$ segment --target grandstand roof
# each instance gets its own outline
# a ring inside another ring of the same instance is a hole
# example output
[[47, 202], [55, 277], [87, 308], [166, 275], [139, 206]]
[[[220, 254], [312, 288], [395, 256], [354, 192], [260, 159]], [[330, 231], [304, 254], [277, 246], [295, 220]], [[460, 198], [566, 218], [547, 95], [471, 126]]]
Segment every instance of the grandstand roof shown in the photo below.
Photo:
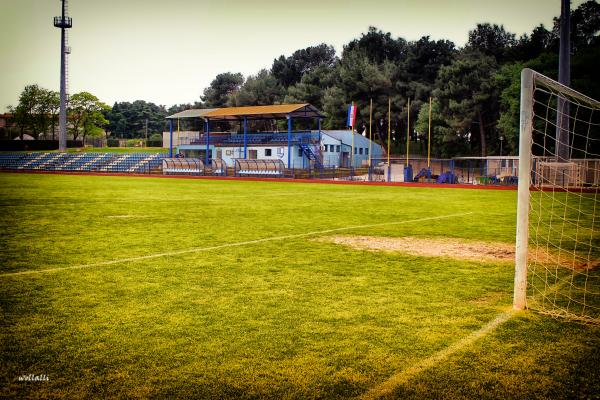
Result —
[[168, 119], [172, 119], [193, 118], [202, 118], [208, 113], [212, 111], [216, 110], [216, 108], [209, 108], [207, 109], [191, 109], [185, 110], [180, 112], [166, 117]]
[[293, 118], [324, 118], [324, 115], [319, 112], [315, 107], [307, 103], [301, 104], [286, 104], [259, 106], [233, 107], [225, 108], [203, 109], [197, 109], [187, 110], [167, 117], [167, 119], [190, 118], [206, 118], [216, 120], [240, 120], [245, 117], [248, 119], [284, 119], [289, 115]]

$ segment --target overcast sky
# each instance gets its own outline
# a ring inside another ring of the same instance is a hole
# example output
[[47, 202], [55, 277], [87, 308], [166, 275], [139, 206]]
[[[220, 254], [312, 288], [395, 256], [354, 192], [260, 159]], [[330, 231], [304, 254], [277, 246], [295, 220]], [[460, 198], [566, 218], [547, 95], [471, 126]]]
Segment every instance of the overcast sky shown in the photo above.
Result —
[[[69, 14], [73, 19], [73, 28], [69, 30], [72, 53], [70, 59], [70, 93], [89, 91], [111, 106], [116, 101], [131, 101], [139, 99], [169, 106], [198, 100], [204, 89], [219, 72], [241, 72], [246, 76], [271, 66], [273, 59], [282, 54], [289, 55], [295, 50], [324, 42], [333, 45], [339, 54], [344, 44], [366, 31], [370, 25], [408, 40], [416, 40], [425, 35], [438, 39], [449, 39], [459, 46], [465, 45], [469, 31], [481, 22], [501, 24], [509, 31], [521, 36], [542, 23], [549, 29], [552, 25], [552, 17], [560, 15], [560, 0], [292, 0], [69, 0]], [[60, 0], [0, 0], [0, 112], [18, 101], [18, 95], [25, 85], [35, 83], [49, 89], [59, 90], [60, 30], [53, 27], [52, 17], [60, 14]], [[572, 0], [572, 8], [576, 8], [584, 0]]]

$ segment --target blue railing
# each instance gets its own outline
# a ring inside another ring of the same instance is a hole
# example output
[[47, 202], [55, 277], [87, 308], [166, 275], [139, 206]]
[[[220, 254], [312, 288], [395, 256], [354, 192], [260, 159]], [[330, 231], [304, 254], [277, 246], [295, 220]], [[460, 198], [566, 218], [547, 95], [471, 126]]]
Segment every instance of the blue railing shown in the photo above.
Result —
[[[190, 142], [190, 144], [202, 145], [206, 145], [208, 138], [209, 144], [236, 145], [244, 145], [244, 134], [223, 134], [211, 133], [210, 136], [204, 135], [197, 139]], [[249, 145], [264, 144], [287, 144], [288, 140], [288, 132], [261, 132], [259, 133], [248, 133], [246, 136], [246, 143]], [[291, 133], [291, 144], [304, 143], [316, 143], [319, 139], [319, 133], [297, 131]]]

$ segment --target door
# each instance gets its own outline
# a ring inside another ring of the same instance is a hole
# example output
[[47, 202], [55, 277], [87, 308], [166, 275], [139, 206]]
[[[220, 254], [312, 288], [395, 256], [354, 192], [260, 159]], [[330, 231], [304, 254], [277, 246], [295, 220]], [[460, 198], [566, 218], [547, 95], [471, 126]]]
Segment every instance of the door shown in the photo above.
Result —
[[345, 168], [349, 168], [350, 164], [349, 156], [349, 152], [342, 152], [341, 167]]

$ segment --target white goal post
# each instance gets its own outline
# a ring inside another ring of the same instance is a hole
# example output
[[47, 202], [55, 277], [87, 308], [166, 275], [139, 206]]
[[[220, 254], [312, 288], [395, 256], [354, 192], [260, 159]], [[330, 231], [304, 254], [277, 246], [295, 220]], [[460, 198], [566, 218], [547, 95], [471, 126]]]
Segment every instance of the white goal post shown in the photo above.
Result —
[[517, 309], [530, 308], [545, 314], [593, 324], [600, 323], [600, 190], [600, 102], [582, 94], [530, 69], [523, 69], [521, 76], [521, 86], [518, 193], [514, 294], [513, 306]]

